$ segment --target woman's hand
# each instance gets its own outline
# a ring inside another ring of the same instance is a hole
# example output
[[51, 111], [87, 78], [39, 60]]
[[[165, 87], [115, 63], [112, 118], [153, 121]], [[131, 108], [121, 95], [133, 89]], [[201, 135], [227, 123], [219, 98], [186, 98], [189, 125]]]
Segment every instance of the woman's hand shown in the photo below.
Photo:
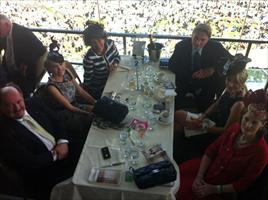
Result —
[[217, 193], [217, 187], [216, 185], [212, 185], [207, 183], [203, 181], [202, 182], [197, 180], [197, 181], [194, 182], [193, 185], [192, 189], [194, 193], [197, 197], [202, 198], [211, 194]]
[[202, 120], [198, 119], [200, 118], [195, 119], [191, 118], [191, 119], [186, 121], [185, 129], [186, 128], [190, 130], [194, 130], [201, 129], [202, 127]]
[[109, 68], [110, 72], [112, 72], [116, 71], [117, 67], [118, 67], [118, 63], [113, 63], [111, 64], [110, 64]]
[[202, 121], [208, 116], [204, 113], [202, 113], [198, 119], [198, 120]]
[[203, 178], [196, 177], [196, 178], [193, 183], [192, 188], [193, 191], [197, 189], [199, 187], [205, 184], [205, 180], [204, 182]]
[[90, 113], [92, 112], [94, 105], [86, 105], [85, 107], [87, 112]]

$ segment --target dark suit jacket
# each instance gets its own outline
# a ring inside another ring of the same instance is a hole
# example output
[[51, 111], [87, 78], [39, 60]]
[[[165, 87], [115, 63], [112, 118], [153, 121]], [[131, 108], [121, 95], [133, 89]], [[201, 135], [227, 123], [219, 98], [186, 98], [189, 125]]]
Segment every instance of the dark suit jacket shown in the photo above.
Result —
[[[19, 69], [21, 64], [26, 64], [27, 66], [26, 76], [24, 81], [26, 81], [26, 83], [17, 83], [22, 87], [23, 91], [27, 90], [22, 86], [28, 87], [27, 92], [32, 92], [34, 89], [36, 82], [35, 78], [36, 76], [36, 63], [39, 57], [43, 55], [45, 53], [46, 49], [43, 45], [41, 41], [32, 33], [32, 31], [27, 28], [22, 26], [15, 23], [13, 23], [12, 34], [13, 43], [14, 47], [14, 52], [15, 62], [18, 69]], [[6, 49], [6, 40], [7, 39], [3, 38], [0, 43], [0, 50], [2, 49]], [[17, 78], [13, 76], [19, 76], [20, 74], [16, 73], [18, 74], [12, 74], [11, 81], [15, 81], [12, 79]], [[3, 63], [5, 67], [5, 59]], [[16, 83], [20, 80], [15, 80]], [[24, 77], [19, 77], [22, 79]]]
[[[36, 175], [46, 168], [54, 164], [52, 155], [51, 153], [42, 142], [42, 141], [38, 138], [26, 128], [15, 120], [10, 119], [8, 118], [2, 117], [1, 122], [0, 145], [0, 156], [10, 167], [15, 169], [19, 171], [22, 176], [27, 176], [27, 177]], [[53, 112], [46, 107], [39, 98], [35, 98], [35, 97], [26, 102], [27, 107], [27, 111], [35, 120], [39, 122], [41, 126], [54, 136], [56, 140], [59, 139], [67, 139], [63, 128], [57, 120], [53, 114]]]
[[[7, 168], [18, 173], [23, 187], [23, 191], [27, 190], [34, 191], [33, 198], [40, 200], [48, 200], [52, 187], [56, 184], [72, 176], [79, 158], [85, 139], [83, 136], [80, 141], [80, 135], [74, 134], [78, 138], [67, 138], [63, 127], [56, 117], [55, 113], [51, 110], [37, 97], [33, 97], [28, 101], [26, 101], [27, 112], [49, 132], [57, 139], [69, 139], [69, 150], [67, 158], [62, 160], [54, 161], [51, 152], [49, 152], [45, 145], [36, 136], [23, 126], [16, 121], [0, 116], [0, 163], [3, 162]], [[1, 172], [0, 174], [0, 181], [1, 179]]]
[[[192, 70], [192, 43], [191, 39], [186, 39], [176, 44], [175, 50], [169, 61], [169, 69], [176, 74], [176, 87], [177, 92], [181, 94], [185, 94], [189, 92], [193, 92], [196, 89], [200, 87], [205, 90], [209, 90], [213, 92], [221, 93], [225, 87], [224, 81], [225, 77], [220, 78], [216, 72], [212, 77], [201, 80], [196, 80], [192, 78], [193, 71]], [[217, 68], [223, 67], [219, 63], [220, 59], [225, 57], [226, 58], [231, 57], [231, 55], [220, 43], [215, 41], [209, 40], [202, 50], [201, 59], [201, 64], [202, 68], [214, 67], [216, 71], [220, 70]]]

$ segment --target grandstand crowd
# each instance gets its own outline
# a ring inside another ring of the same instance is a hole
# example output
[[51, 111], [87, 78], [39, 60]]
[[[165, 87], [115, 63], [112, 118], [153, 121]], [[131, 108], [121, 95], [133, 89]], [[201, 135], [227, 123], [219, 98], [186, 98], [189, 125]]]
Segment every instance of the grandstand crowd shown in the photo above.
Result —
[[[252, 39], [268, 40], [268, 2], [264, 0], [253, 1], [239, 0], [231, 0], [227, 1], [219, 0], [154, 0], [147, 1], [135, 0], [113, 0], [69, 1], [38, 1], [15, 1], [1, 0], [1, 10], [4, 10], [6, 15], [14, 21], [27, 27], [38, 28], [75, 30], [84, 30], [86, 20], [101, 21], [105, 26], [106, 32], [127, 33], [139, 33], [190, 36], [192, 30], [198, 22], [209, 22], [213, 31], [213, 37]], [[51, 35], [55, 35], [62, 47], [63, 54], [71, 60], [80, 61], [86, 50], [80, 35], [43, 33], [37, 36], [47, 45], [49, 44]], [[161, 40], [160, 42], [164, 44], [166, 54], [162, 55], [169, 57], [172, 53], [177, 40]], [[122, 38], [114, 38], [117, 44], [120, 53], [123, 54], [123, 42]], [[236, 43], [227, 43], [223, 45], [230, 50], [234, 50], [238, 47]], [[127, 39], [128, 47], [128, 53], [130, 53], [132, 43]], [[246, 45], [239, 45], [239, 48], [244, 49]], [[265, 44], [257, 47], [264, 48]]]
[[[111, 146], [119, 149], [119, 159], [124, 161], [120, 173], [130, 172], [129, 177], [141, 189], [147, 188], [146, 183], [155, 183], [147, 187], [159, 185], [180, 179], [169, 189], [140, 192], [133, 187], [130, 191], [120, 186], [117, 191], [135, 198], [163, 197], [175, 199], [206, 199], [211, 200], [234, 199], [239, 200], [268, 199], [268, 77], [268, 1], [240, 0], [227, 1], [219, 0], [150, 0], [146, 1], [136, 0], [83, 0], [69, 1], [65, 0], [37, 1], [1, 0], [0, 7], [0, 200], [4, 194], [39, 200], [76, 198], [77, 197], [95, 199], [104, 195], [111, 199], [116, 199], [120, 196], [112, 188], [95, 186], [95, 182], [104, 183], [119, 183], [121, 176], [117, 172], [111, 179], [101, 175], [99, 168], [113, 167], [119, 164], [101, 165], [106, 162], [99, 159], [97, 151], [101, 151], [104, 161], [107, 157], [103, 150]], [[133, 45], [135, 40], [149, 41], [149, 49], [148, 63], [139, 60], [147, 57], [148, 53], [143, 57]], [[87, 179], [94, 188], [87, 187], [84, 194], [79, 188], [85, 181], [84, 173], [88, 173], [89, 166], [96, 170], [95, 179]], [[134, 56], [125, 56], [124, 42], [119, 34], [109, 38], [109, 33], [130, 33], [126, 41], [128, 54]], [[237, 39], [238, 42], [217, 42], [213, 38]], [[80, 74], [71, 64], [79, 65], [83, 72], [83, 81], [79, 80]], [[156, 34], [166, 37], [181, 36], [180, 41], [173, 39], [154, 38]], [[155, 129], [158, 133], [147, 139], [144, 134]], [[251, 61], [260, 62], [259, 69], [252, 69]], [[253, 40], [262, 40], [261, 45], [252, 40], [244, 44], [238, 39]], [[54, 28], [60, 32], [65, 30], [70, 33], [50, 33]], [[71, 176], [80, 181], [71, 186]], [[147, 147], [155, 142], [160, 143], [148, 150], [147, 158]], [[145, 156], [140, 164], [139, 159], [140, 150]], [[151, 173], [139, 176], [139, 170], [147, 171]], [[121, 135], [126, 133], [126, 138], [123, 145]], [[57, 197], [58, 183], [62, 192]], [[160, 69], [164, 60], [166, 71]], [[161, 144], [170, 151], [162, 151]], [[145, 168], [137, 169], [147, 161]], [[148, 38], [138, 38], [141, 33]], [[252, 76], [254, 70], [261, 73]], [[251, 82], [258, 84], [254, 86], [246, 83]], [[250, 55], [247, 47], [251, 47], [253, 41]], [[107, 140], [106, 132], [111, 135]], [[159, 52], [163, 48], [161, 59]], [[49, 76], [44, 80], [44, 73]], [[127, 67], [135, 66], [135, 70]], [[152, 180], [145, 178], [152, 176]], [[172, 180], [165, 178], [171, 176]]]

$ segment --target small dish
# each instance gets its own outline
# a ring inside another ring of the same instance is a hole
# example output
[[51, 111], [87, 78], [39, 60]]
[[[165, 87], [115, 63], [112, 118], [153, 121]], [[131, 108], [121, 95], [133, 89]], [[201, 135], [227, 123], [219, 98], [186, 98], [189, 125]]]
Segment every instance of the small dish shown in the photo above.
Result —
[[158, 118], [157, 120], [157, 124], [158, 122], [161, 126], [162, 125], [166, 126], [171, 124], [171, 120], [170, 119], [166, 122], [160, 121]]

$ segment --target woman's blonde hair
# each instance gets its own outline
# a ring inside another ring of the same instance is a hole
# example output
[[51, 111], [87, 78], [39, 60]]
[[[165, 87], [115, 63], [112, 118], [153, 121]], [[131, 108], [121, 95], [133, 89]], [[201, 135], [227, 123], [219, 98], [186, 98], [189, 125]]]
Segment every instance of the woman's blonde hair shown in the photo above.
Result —
[[231, 75], [227, 76], [226, 82], [227, 80], [228, 82], [228, 77], [232, 77], [233, 78], [239, 83], [241, 87], [241, 91], [244, 96], [246, 94], [248, 90], [247, 91], [246, 81], [248, 77], [248, 74], [246, 69], [243, 69], [242, 71], [234, 75]]

